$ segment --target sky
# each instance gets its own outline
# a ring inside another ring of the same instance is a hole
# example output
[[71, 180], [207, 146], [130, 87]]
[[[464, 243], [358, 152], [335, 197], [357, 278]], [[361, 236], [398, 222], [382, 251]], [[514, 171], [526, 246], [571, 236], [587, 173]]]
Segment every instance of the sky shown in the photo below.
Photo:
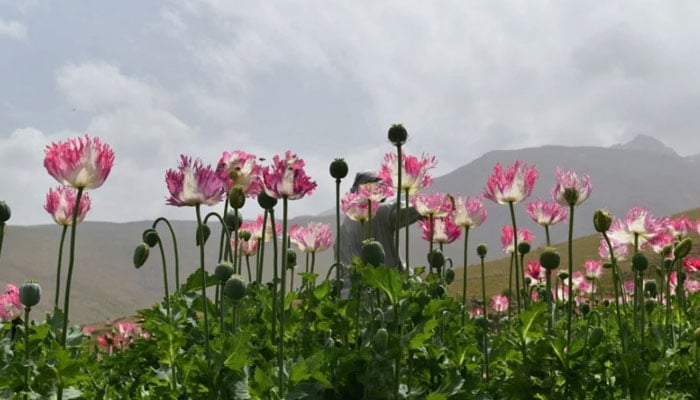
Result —
[[205, 164], [216, 164], [224, 151], [243, 150], [268, 160], [290, 149], [305, 160], [307, 172], [319, 184], [314, 194], [290, 203], [290, 215], [314, 215], [334, 207], [334, 183], [327, 170], [334, 157], [346, 158], [351, 174], [340, 189], [347, 192], [355, 171], [379, 170], [384, 154], [395, 150], [385, 136], [390, 125], [401, 122], [410, 132], [404, 151], [410, 154], [430, 153], [440, 161], [433, 175], [444, 175], [489, 151], [555, 144], [608, 146], [630, 140], [638, 134], [652, 135], [685, 156], [700, 153], [700, 102], [699, 1], [426, 1], [422, 0], [292, 1], [175, 0], [155, 1], [0, 0], [0, 196], [12, 209], [11, 225], [52, 224], [43, 207], [47, 190], [59, 184], [42, 167], [46, 145], [89, 133], [112, 146], [116, 162], [104, 186], [90, 192], [93, 207], [85, 220], [122, 222], [157, 218], [194, 219], [194, 209], [166, 206], [165, 171], [176, 167], [180, 154], [201, 158]]

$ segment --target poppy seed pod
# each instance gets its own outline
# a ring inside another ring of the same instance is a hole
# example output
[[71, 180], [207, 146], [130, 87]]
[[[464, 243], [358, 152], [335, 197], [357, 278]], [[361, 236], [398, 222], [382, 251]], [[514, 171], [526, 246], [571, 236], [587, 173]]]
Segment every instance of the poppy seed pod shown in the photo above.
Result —
[[444, 276], [445, 283], [449, 285], [450, 284], [454, 281], [456, 275], [454, 270], [450, 268], [445, 271], [445, 278]]
[[234, 231], [240, 227], [242, 219], [240, 214], [241, 213], [234, 209], [235, 210], [227, 212], [224, 218], [224, 221], [229, 231]]
[[600, 327], [594, 327], [591, 331], [588, 343], [591, 347], [595, 347], [599, 345], [602, 341], [604, 334], [604, 330]]
[[559, 267], [560, 261], [560, 256], [558, 252], [554, 248], [548, 247], [540, 256], [540, 263], [546, 270], [550, 271], [555, 269]]
[[158, 232], [154, 229], [153, 228], [149, 228], [145, 230], [144, 231], [142, 235], [143, 242], [147, 244], [151, 248], [157, 245], [160, 239], [159, 236]]
[[244, 229], [239, 231], [239, 238], [244, 241], [247, 241], [251, 239], [252, 235], [250, 231], [246, 229]]
[[220, 282], [224, 283], [235, 273], [234, 268], [232, 264], [227, 262], [222, 262], [216, 266], [214, 274], [215, 276]]
[[3, 224], [10, 219], [11, 215], [11, 211], [9, 205], [4, 201], [0, 201], [0, 224]]
[[274, 208], [277, 203], [277, 199], [270, 196], [263, 191], [262, 191], [258, 194], [257, 201], [260, 207], [266, 210], [270, 210], [270, 209]]
[[391, 143], [397, 146], [403, 145], [406, 142], [408, 134], [406, 129], [400, 124], [394, 124], [389, 128], [388, 133], [388, 138]]
[[245, 203], [246, 197], [243, 187], [239, 185], [235, 185], [229, 192], [228, 197], [230, 206], [235, 209], [239, 209], [243, 207]]
[[297, 266], [297, 255], [295, 251], [293, 249], [289, 248], [288, 250], [287, 248], [287, 268], [293, 268]]
[[224, 294], [230, 299], [234, 301], [238, 301], [245, 297], [247, 293], [247, 285], [240, 275], [234, 275], [225, 283], [224, 290]]
[[19, 298], [21, 303], [27, 308], [33, 307], [39, 303], [41, 296], [41, 288], [37, 281], [33, 280], [29, 280], [20, 286], [19, 291]]
[[648, 260], [646, 256], [642, 253], [636, 253], [632, 258], [632, 266], [634, 271], [641, 272], [645, 271], [648, 267]]
[[436, 249], [429, 253], [428, 254], [428, 261], [431, 268], [438, 269], [445, 265], [445, 258], [443, 254], [440, 250]]
[[488, 249], [487, 245], [482, 243], [478, 245], [477, 244], [476, 251], [479, 257], [483, 258], [486, 256]]
[[674, 250], [674, 254], [675, 258], [680, 259], [686, 257], [689, 253], [692, 247], [692, 240], [689, 238], [685, 238], [679, 242], [675, 247]]
[[518, 253], [521, 254], [527, 254], [530, 252], [531, 248], [531, 247], [530, 243], [526, 242], [520, 242], [518, 245]]
[[658, 293], [657, 289], [657, 285], [656, 281], [651, 280], [644, 282], [644, 291], [651, 297], [656, 297]]
[[361, 259], [364, 264], [368, 264], [377, 267], [384, 264], [385, 258], [385, 252], [383, 247], [381, 243], [377, 241], [373, 240], [367, 240], [363, 242], [361, 249]]
[[210, 228], [206, 225], [203, 224], [199, 226], [198, 227], [196, 231], [196, 243], [195, 241], [196, 246], [199, 246], [203, 244], [200, 242], [206, 243], [206, 242], [209, 237], [211, 232]]
[[607, 232], [611, 226], [612, 220], [612, 216], [610, 212], [606, 210], [599, 209], [594, 212], [593, 221], [594, 227], [596, 231], [600, 233]]
[[348, 166], [343, 158], [335, 158], [331, 163], [329, 168], [330, 174], [334, 178], [338, 180], [346, 177], [348, 173]]
[[387, 350], [388, 342], [388, 331], [384, 328], [379, 328], [376, 332], [372, 340], [372, 344], [375, 350], [379, 353], [383, 353]]
[[135, 249], [133, 257], [133, 263], [135, 268], [139, 268], [143, 266], [147, 260], [149, 256], [149, 246], [145, 243], [140, 243]]

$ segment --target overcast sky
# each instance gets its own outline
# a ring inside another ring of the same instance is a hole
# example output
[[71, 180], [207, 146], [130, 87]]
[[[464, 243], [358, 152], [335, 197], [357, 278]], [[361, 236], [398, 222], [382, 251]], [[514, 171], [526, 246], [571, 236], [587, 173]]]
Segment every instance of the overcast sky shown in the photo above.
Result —
[[215, 165], [224, 150], [240, 149], [268, 159], [289, 149], [307, 161], [308, 173], [320, 184], [317, 193], [289, 204], [291, 215], [314, 214], [334, 206], [334, 188], [327, 167], [334, 157], [344, 156], [353, 172], [378, 169], [384, 153], [393, 150], [385, 135], [390, 124], [402, 122], [409, 131], [408, 153], [428, 152], [440, 159], [436, 175], [447, 173], [488, 151], [553, 144], [606, 146], [627, 141], [640, 133], [655, 136], [682, 155], [700, 153], [700, 51], [700, 2], [694, 1], [362, 1], [252, 1], [212, 0], [152, 1], [0, 0], [0, 198], [12, 206], [12, 225], [53, 223], [43, 208], [46, 191], [57, 184], [43, 169], [44, 147], [51, 142], [88, 133], [113, 146], [116, 163], [105, 185], [91, 193], [94, 205], [86, 220], [113, 221], [152, 220], [162, 215], [179, 219], [194, 218], [193, 209], [166, 206], [165, 170], [175, 167], [182, 152]]

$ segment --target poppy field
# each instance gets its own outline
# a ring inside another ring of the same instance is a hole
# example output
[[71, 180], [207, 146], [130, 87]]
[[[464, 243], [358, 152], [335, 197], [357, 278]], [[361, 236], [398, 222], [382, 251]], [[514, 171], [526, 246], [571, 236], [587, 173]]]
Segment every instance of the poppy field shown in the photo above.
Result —
[[[480, 194], [430, 192], [435, 156], [404, 154], [407, 131], [399, 124], [388, 129], [389, 149], [377, 170], [379, 180], [359, 185], [356, 190], [341, 195], [340, 184], [351, 169], [342, 158], [330, 159], [329, 177], [309, 177], [302, 158], [290, 150], [275, 156], [264, 166], [255, 155], [239, 150], [225, 151], [214, 166], [183, 154], [176, 168], [164, 172], [169, 206], [190, 208], [197, 222], [196, 243], [179, 243], [169, 220], [159, 217], [134, 240], [133, 264], [137, 269], [148, 263], [163, 269], [162, 300], [106, 332], [70, 323], [71, 284], [76, 263], [76, 233], [92, 206], [88, 192], [108, 183], [115, 155], [109, 145], [89, 135], [46, 145], [44, 167], [60, 185], [47, 191], [45, 209], [61, 229], [55, 282], [10, 282], [0, 296], [0, 397], [18, 399], [576, 399], [692, 399], [700, 397], [700, 262], [691, 237], [700, 231], [700, 222], [683, 217], [655, 217], [651, 210], [632, 205], [626, 215], [619, 218], [602, 209], [591, 215], [577, 215], [577, 209], [594, 191], [595, 177], [560, 166], [554, 182], [539, 182], [537, 167], [521, 160], [494, 166]], [[510, 273], [500, 293], [487, 295], [484, 268], [489, 249], [483, 244], [469, 242], [469, 232], [487, 223], [502, 225], [502, 249], [510, 260]], [[318, 179], [331, 179], [336, 183], [335, 226], [313, 222], [302, 226], [288, 223], [294, 200], [313, 195]], [[574, 265], [573, 223], [588, 225], [601, 241], [597, 254], [587, 254], [584, 265]], [[341, 221], [360, 224], [361, 246], [348, 263], [339, 259]], [[392, 243], [376, 241], [373, 222], [381, 203], [395, 207]], [[429, 253], [404, 245], [402, 254], [392, 254], [409, 241], [408, 206], [420, 215], [417, 223]], [[521, 227], [514, 211], [521, 206], [545, 234], [546, 248], [532, 249], [533, 233]], [[550, 241], [549, 228], [556, 224], [568, 224], [567, 251], [560, 254]], [[195, 251], [200, 257], [197, 271], [180, 277], [178, 254]], [[0, 277], [2, 273], [2, 244], [11, 220], [11, 206], [0, 200]], [[490, 221], [483, 203], [488, 200], [499, 204], [511, 213], [508, 221]], [[467, 283], [467, 269], [481, 269], [481, 286], [447, 290], [457, 278]], [[337, 256], [327, 275], [318, 273], [316, 254], [333, 250]], [[551, 185], [551, 199], [530, 199], [534, 185]], [[444, 246], [462, 246], [463, 259], [446, 261]], [[52, 314], [32, 315], [33, 306], [53, 300]], [[216, 265], [205, 264], [205, 248], [219, 249]], [[54, 299], [41, 297], [41, 284], [56, 286]], [[242, 208], [257, 218], [242, 218]], [[296, 288], [292, 273], [302, 277]]]

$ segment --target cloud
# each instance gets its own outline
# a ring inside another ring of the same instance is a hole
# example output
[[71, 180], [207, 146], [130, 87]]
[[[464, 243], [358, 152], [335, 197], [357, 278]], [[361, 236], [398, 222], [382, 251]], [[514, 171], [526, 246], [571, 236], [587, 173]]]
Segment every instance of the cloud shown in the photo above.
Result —
[[25, 25], [17, 21], [6, 21], [0, 18], [0, 37], [5, 37], [18, 40], [21, 40], [26, 38], [27, 29]]

